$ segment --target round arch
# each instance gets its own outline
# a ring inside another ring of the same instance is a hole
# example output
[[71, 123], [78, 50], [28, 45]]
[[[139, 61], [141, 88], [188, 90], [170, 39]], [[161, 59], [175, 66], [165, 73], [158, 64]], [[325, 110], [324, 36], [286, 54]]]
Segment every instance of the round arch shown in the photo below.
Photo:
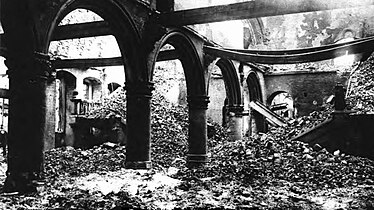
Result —
[[145, 62], [139, 58], [142, 54], [141, 39], [138, 31], [130, 15], [122, 5], [113, 0], [97, 0], [93, 1], [89, 0], [69, 0], [63, 5], [62, 5], [49, 27], [46, 42], [43, 48], [44, 52], [48, 52], [49, 45], [53, 34], [56, 28], [63, 18], [71, 12], [77, 9], [86, 9], [95, 13], [104, 19], [104, 21], [108, 22], [114, 37], [115, 37], [119, 46], [123, 60], [126, 80], [131, 83], [138, 81], [144, 81], [144, 78], [147, 74]]
[[58, 72], [57, 70], [56, 77], [57, 79], [64, 80], [69, 84], [75, 88], [76, 86], [77, 79], [75, 75], [68, 71], [64, 70], [59, 70]]
[[[261, 86], [259, 80], [259, 79], [256, 73], [252, 71], [248, 75], [246, 81], [248, 87], [249, 93], [249, 97], [250, 101], [257, 101], [263, 103]], [[256, 127], [258, 132], [266, 132], [267, 128], [265, 118], [259, 113], [255, 111], [254, 110], [253, 115]]]
[[207, 91], [205, 83], [205, 79], [204, 70], [202, 65], [196, 48], [191, 39], [186, 35], [182, 32], [178, 30], [173, 30], [165, 34], [157, 44], [153, 52], [153, 56], [150, 60], [151, 64], [149, 66], [150, 68], [149, 81], [153, 81], [153, 77], [155, 64], [159, 53], [164, 45], [169, 44], [174, 47], [178, 55], [183, 67], [184, 73], [186, 80], [187, 88], [187, 92], [188, 96], [205, 96]]
[[241, 91], [239, 78], [238, 78], [234, 64], [230, 60], [220, 58], [216, 63], [216, 64], [220, 69], [222, 73], [225, 85], [227, 100], [228, 98], [228, 105], [231, 106], [235, 106], [242, 105]]
[[266, 103], [269, 107], [276, 96], [283, 93], [288, 93], [285, 91], [276, 91], [272, 93], [267, 99]]

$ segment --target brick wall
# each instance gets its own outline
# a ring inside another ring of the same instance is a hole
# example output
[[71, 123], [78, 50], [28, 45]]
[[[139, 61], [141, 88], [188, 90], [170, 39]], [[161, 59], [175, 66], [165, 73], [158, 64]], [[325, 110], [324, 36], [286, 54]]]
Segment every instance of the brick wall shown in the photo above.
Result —
[[290, 94], [293, 99], [295, 103], [295, 107], [297, 108], [299, 117], [300, 116], [306, 115], [313, 111], [320, 109], [323, 103], [330, 95], [334, 94], [334, 88], [336, 84], [337, 80], [337, 75], [336, 71], [294, 71], [290, 72], [277, 72], [265, 74], [265, 91], [267, 99], [267, 103], [271, 103], [272, 97], [278, 92], [286, 92]]

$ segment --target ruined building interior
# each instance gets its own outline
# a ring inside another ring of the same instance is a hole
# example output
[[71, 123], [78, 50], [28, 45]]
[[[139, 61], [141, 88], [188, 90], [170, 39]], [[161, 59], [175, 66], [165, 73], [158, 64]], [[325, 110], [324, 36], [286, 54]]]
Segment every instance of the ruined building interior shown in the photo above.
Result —
[[[320, 111], [329, 105], [335, 104], [333, 117], [307, 132], [292, 136], [294, 141], [302, 141], [314, 145], [318, 143], [330, 150], [337, 144], [342, 151], [374, 160], [373, 116], [369, 115], [352, 115], [346, 106], [344, 99], [348, 94], [356, 64], [364, 62], [371, 54], [374, 48], [374, 30], [373, 1], [267, 0], [220, 0], [215, 1], [151, 0], [0, 0], [0, 54], [2, 63], [0, 67], [1, 129], [7, 131], [7, 169], [2, 192], [35, 192], [45, 170], [45, 153], [59, 147], [85, 148], [101, 142], [103, 137], [94, 134], [107, 129], [106, 139], [126, 147], [124, 169], [152, 169], [152, 100], [161, 73], [169, 79], [165, 98], [175, 105], [185, 105], [187, 109], [187, 151], [185, 155], [185, 165], [189, 168], [210, 167], [208, 142], [214, 122], [223, 127], [230, 141], [234, 142], [264, 134], [273, 128], [281, 128], [293, 123], [299, 118]], [[116, 106], [125, 107], [126, 113], [105, 114], [94, 121], [92, 110], [100, 109], [108, 98], [121, 96]]]

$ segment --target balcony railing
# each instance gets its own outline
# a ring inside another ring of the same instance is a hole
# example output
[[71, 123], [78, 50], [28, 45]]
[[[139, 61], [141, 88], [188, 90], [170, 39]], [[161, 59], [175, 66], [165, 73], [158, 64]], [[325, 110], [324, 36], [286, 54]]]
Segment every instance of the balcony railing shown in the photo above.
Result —
[[88, 113], [92, 110], [96, 109], [102, 105], [102, 103], [100, 102], [95, 102], [79, 99], [72, 99], [70, 100], [74, 103], [72, 115], [84, 115]]

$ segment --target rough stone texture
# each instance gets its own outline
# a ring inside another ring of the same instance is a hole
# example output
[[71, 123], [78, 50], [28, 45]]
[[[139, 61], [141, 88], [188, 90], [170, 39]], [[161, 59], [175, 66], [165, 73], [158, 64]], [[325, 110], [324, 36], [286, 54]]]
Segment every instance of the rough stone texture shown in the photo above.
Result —
[[209, 86], [209, 92], [210, 100], [209, 107], [207, 111], [207, 116], [215, 122], [222, 124], [222, 109], [224, 105], [224, 101], [226, 97], [226, 92], [224, 82], [222, 78], [211, 78]]
[[52, 81], [47, 83], [46, 92], [47, 97], [46, 98], [46, 105], [47, 103], [46, 110], [46, 120], [44, 134], [44, 150], [47, 151], [51, 149], [55, 148], [55, 112], [56, 94], [55, 89], [56, 85], [55, 81]]
[[295, 107], [297, 108], [299, 116], [303, 116], [308, 114], [313, 111], [319, 110], [322, 104], [329, 96], [334, 94], [334, 88], [336, 84], [337, 78], [335, 71], [297, 71], [292, 72], [279, 72], [265, 75], [265, 87], [267, 98], [267, 103], [271, 103], [272, 98], [279, 92], [285, 92], [289, 93], [295, 102]]

